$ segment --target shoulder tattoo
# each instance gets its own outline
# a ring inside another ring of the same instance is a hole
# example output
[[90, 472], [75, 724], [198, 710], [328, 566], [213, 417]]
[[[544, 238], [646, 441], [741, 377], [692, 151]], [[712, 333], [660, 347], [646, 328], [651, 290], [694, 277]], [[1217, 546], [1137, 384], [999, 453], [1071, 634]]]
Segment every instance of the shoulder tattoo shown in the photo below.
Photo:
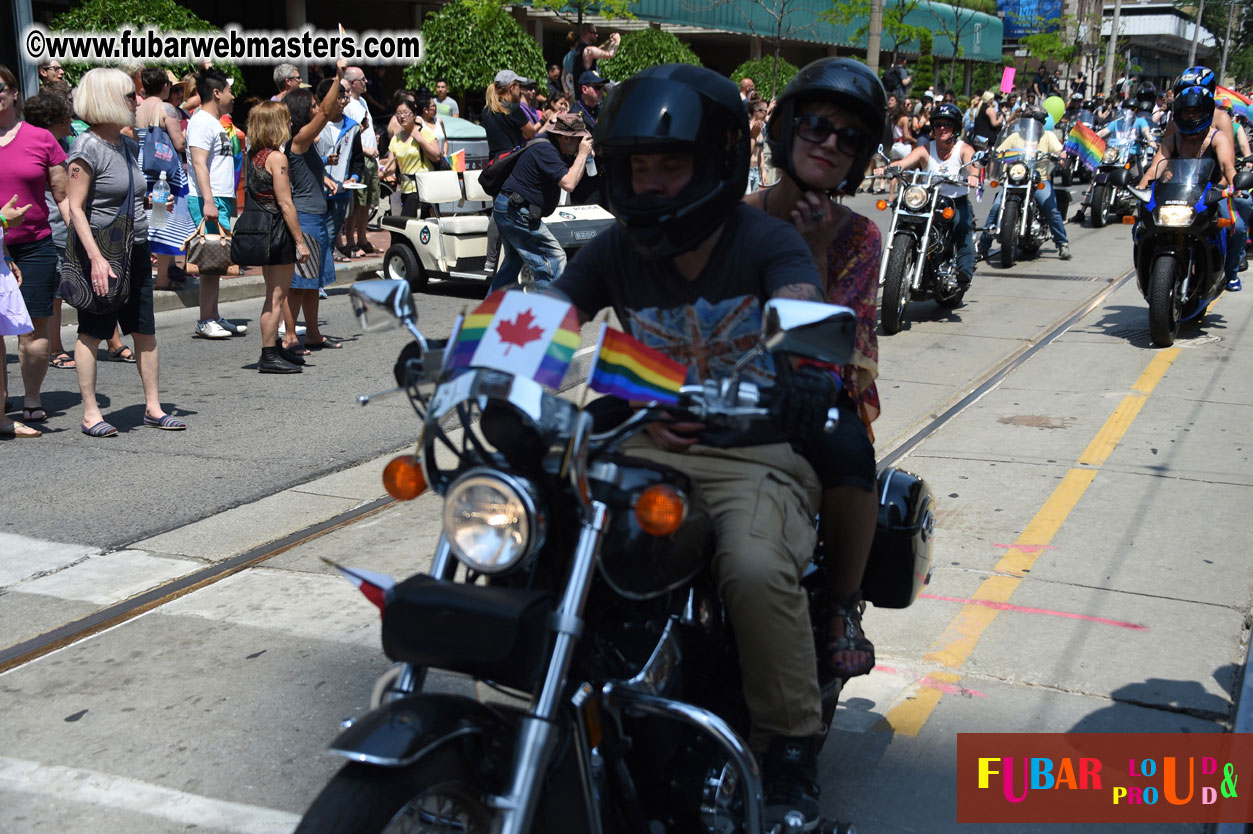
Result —
[[795, 299], [808, 301], [825, 302], [822, 292], [816, 285], [808, 283], [794, 283], [785, 285], [777, 290], [772, 297]]

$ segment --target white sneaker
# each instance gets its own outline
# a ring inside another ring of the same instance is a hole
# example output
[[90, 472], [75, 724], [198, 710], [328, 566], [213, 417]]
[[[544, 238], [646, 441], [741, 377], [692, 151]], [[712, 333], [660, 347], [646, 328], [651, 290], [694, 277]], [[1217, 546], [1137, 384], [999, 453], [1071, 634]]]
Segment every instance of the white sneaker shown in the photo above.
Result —
[[[306, 327], [302, 325], [297, 325], [295, 331], [297, 336], [303, 336], [306, 332]], [[286, 332], [285, 323], [280, 323], [278, 329], [278, 336], [285, 336]]]
[[242, 336], [246, 334], [248, 329], [247, 325], [233, 323], [222, 318], [218, 318], [217, 322], [220, 326], [235, 336]]
[[202, 338], [213, 339], [229, 339], [233, 334], [221, 325], [218, 321], [212, 320], [198, 323], [196, 329], [196, 335]]

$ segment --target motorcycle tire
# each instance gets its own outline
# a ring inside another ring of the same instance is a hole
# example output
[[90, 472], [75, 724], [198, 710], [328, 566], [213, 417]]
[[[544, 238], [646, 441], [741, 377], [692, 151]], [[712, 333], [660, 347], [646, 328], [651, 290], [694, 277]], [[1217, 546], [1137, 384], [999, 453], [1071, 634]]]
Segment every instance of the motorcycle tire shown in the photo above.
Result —
[[910, 276], [914, 268], [915, 244], [913, 237], [907, 234], [898, 234], [894, 239], [886, 270], [881, 311], [881, 324], [886, 335], [894, 335], [902, 329], [906, 321], [906, 311], [910, 294]]
[[315, 799], [294, 834], [398, 834], [402, 832], [465, 832], [486, 834], [491, 830], [494, 812], [481, 801], [484, 790], [455, 743], [438, 748], [408, 767], [392, 768], [352, 763], [341, 769]]
[[1061, 182], [1063, 187], [1070, 187], [1073, 182], [1073, 174], [1071, 168], [1068, 166], [1061, 169]]
[[1178, 332], [1183, 307], [1182, 300], [1179, 295], [1180, 283], [1175, 279], [1179, 261], [1175, 255], [1158, 255], [1152, 264], [1149, 279], [1149, 324], [1150, 338], [1155, 346], [1164, 348], [1173, 345]]
[[1093, 228], [1103, 228], [1106, 224], [1106, 218], [1107, 186], [1097, 185], [1092, 188], [1090, 207], [1091, 209], [1091, 224]]
[[1013, 267], [1016, 259], [1018, 242], [1021, 205], [1017, 200], [1007, 200], [1003, 207], [1002, 220], [1000, 230], [1000, 266], [1007, 269]]

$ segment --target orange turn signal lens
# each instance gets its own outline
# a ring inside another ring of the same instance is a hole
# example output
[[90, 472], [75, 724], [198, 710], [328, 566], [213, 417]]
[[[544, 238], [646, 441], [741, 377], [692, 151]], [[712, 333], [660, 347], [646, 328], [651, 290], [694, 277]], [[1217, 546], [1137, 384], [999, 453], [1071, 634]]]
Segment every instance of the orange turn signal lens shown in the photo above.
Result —
[[415, 455], [401, 455], [391, 460], [384, 469], [383, 482], [385, 489], [390, 496], [398, 500], [407, 501], [417, 498], [426, 488], [425, 477]]
[[1045, 189], [1045, 184], [1044, 182], [1040, 182], [1036, 184], [1036, 189], [1041, 191]]
[[993, 179], [989, 181], [989, 184], [991, 188], [995, 188], [999, 187], [999, 181]]
[[888, 207], [888, 201], [880, 199], [876, 203], [876, 207], [878, 210], [883, 211]]
[[639, 494], [635, 506], [635, 518], [642, 530], [650, 535], [661, 537], [670, 535], [678, 530], [686, 516], [687, 504], [685, 496], [675, 488], [665, 485], [654, 485], [648, 487]]
[[954, 216], [955, 213], [953, 207], [946, 207], [941, 211], [942, 217], [946, 220], [951, 220]]
[[1134, 216], [1127, 215], [1122, 217], [1122, 223], [1125, 225], [1133, 225], [1136, 221]]
[[1234, 226], [1234, 218], [1219, 218], [1216, 224], [1218, 228], [1229, 228]]

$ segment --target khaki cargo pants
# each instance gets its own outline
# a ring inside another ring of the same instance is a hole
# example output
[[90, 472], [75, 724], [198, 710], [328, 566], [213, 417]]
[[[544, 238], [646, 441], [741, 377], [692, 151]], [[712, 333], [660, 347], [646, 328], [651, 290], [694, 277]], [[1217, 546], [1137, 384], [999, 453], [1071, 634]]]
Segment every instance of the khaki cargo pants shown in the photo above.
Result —
[[697, 482], [716, 526], [716, 550], [713, 563], [714, 576], [736, 635], [743, 675], [743, 688], [752, 723], [750, 745], [763, 752], [775, 736], [807, 737], [823, 731], [815, 652], [806, 597], [800, 582], [814, 549], [816, 536], [813, 521], [822, 494], [818, 477], [809, 463], [786, 443], [725, 449], [697, 445], [680, 454], [659, 450], [648, 435], [640, 434], [623, 445], [627, 453], [661, 463], [688, 474]]

